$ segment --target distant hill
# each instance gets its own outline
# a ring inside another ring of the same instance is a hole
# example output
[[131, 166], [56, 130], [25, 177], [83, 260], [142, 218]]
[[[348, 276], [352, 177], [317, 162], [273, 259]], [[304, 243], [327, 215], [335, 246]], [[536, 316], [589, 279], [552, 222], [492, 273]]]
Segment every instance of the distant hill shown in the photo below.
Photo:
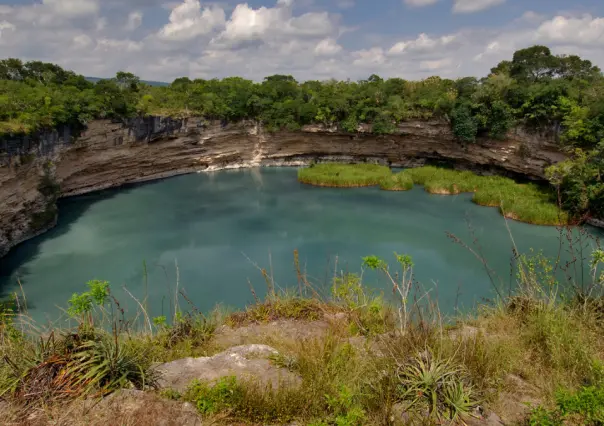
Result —
[[[154, 81], [151, 81], [141, 80], [141, 82], [147, 84], [151, 86], [155, 86], [162, 87], [169, 86], [170, 83]], [[92, 77], [85, 77], [86, 79], [87, 80], [93, 83], [95, 83], [104, 78]]]

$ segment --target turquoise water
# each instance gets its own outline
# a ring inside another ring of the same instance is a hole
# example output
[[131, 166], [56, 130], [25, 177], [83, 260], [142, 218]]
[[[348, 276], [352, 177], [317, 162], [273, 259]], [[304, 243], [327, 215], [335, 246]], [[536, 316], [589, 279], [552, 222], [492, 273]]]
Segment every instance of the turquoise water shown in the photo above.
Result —
[[[22, 244], [0, 261], [0, 298], [18, 290], [18, 278], [27, 297], [30, 314], [38, 320], [56, 319], [72, 293], [83, 291], [88, 279], [110, 280], [114, 294], [131, 312], [136, 306], [123, 287], [140, 299], [147, 291], [152, 315], [168, 314], [178, 272], [179, 285], [198, 309], [209, 310], [218, 303], [238, 308], [253, 301], [250, 285], [262, 296], [266, 285], [257, 267], [272, 269], [275, 282], [282, 287], [298, 287], [292, 253], [297, 249], [300, 254], [300, 262], [317, 288], [328, 284], [335, 271], [359, 272], [363, 256], [375, 254], [392, 261], [394, 252], [411, 254], [415, 263], [415, 278], [448, 311], [471, 308], [475, 303], [494, 295], [483, 265], [466, 249], [451, 241], [445, 233], [450, 232], [471, 244], [473, 236], [479, 241], [486, 258], [506, 286], [510, 281], [511, 240], [503, 218], [496, 209], [477, 206], [470, 202], [471, 195], [449, 196], [430, 195], [419, 187], [405, 193], [381, 191], [376, 188], [348, 189], [317, 188], [298, 184], [295, 170], [283, 168], [217, 172], [210, 174], [194, 174], [62, 200], [58, 226], [46, 234]], [[535, 226], [510, 221], [509, 226], [519, 250], [542, 249], [546, 255], [556, 256], [560, 243], [556, 228]], [[390, 290], [384, 279], [376, 274], [365, 272], [365, 283], [377, 289]], [[146, 264], [147, 277], [145, 281], [143, 264]]]

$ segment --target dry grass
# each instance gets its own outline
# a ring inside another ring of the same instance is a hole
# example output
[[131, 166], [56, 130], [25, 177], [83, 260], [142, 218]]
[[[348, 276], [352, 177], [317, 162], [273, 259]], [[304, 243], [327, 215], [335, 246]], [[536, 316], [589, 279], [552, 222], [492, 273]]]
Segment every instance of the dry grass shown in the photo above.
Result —
[[338, 310], [336, 306], [313, 298], [308, 299], [297, 297], [284, 296], [282, 297], [270, 297], [263, 301], [249, 306], [245, 310], [230, 314], [226, 319], [226, 324], [233, 327], [239, 327], [251, 324], [266, 323], [284, 319], [292, 319], [304, 321], [314, 321], [322, 319], [328, 313], [334, 312]]

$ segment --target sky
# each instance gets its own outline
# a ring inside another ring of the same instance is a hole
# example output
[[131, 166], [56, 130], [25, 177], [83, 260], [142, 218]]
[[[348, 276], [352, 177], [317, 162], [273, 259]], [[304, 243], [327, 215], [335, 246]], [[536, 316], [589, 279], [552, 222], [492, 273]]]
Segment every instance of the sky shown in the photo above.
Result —
[[364, 79], [372, 74], [409, 79], [422, 79], [434, 75], [449, 78], [464, 76], [483, 76], [501, 60], [510, 59], [515, 50], [537, 44], [548, 45], [555, 54], [577, 54], [604, 68], [604, 0], [248, 0], [80, 0], [0, 0], [0, 58], [12, 57], [53, 62], [87, 76], [111, 77], [118, 71], [130, 71], [146, 80], [171, 81], [177, 77], [206, 78], [240, 76], [260, 81], [266, 76], [276, 74], [292, 75], [299, 80]]

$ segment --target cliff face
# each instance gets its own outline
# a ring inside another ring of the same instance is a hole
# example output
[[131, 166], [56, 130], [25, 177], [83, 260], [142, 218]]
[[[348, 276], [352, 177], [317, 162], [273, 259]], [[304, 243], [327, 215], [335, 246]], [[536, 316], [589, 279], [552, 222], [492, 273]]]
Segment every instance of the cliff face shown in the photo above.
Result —
[[52, 149], [45, 148], [44, 156], [13, 155], [13, 161], [0, 163], [0, 256], [6, 254], [11, 247], [52, 227], [56, 221], [56, 198], [81, 194], [133, 182], [137, 182], [193, 172], [266, 165], [301, 165], [313, 160], [335, 159], [349, 161], [380, 160], [396, 166], [413, 166], [422, 164], [427, 160], [445, 160], [465, 167], [489, 169], [521, 175], [533, 179], [543, 179], [544, 168], [565, 158], [557, 149], [553, 138], [542, 135], [531, 135], [519, 130], [510, 133], [505, 141], [483, 140], [464, 146], [455, 140], [448, 123], [433, 121], [403, 123], [396, 135], [377, 136], [366, 132], [348, 134], [320, 126], [307, 126], [300, 132], [268, 133], [253, 121], [233, 124], [207, 123], [197, 119], [178, 121], [156, 119], [127, 125], [101, 120], [95, 121], [74, 141], [62, 140]]

